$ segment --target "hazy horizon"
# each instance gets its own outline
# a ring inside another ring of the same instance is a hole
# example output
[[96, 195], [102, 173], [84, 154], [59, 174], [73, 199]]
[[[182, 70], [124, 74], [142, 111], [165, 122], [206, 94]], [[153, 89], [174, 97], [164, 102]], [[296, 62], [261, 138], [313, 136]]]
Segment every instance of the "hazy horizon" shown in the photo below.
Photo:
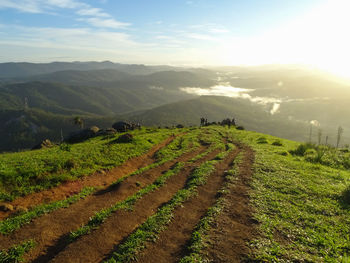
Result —
[[0, 49], [1, 53], [0, 62], [15, 62], [26, 61], [38, 63], [46, 63], [52, 61], [115, 61], [121, 63], [155, 65], [194, 66], [245, 66], [279, 64], [298, 64], [331, 72], [344, 77], [350, 77], [350, 55], [347, 49], [350, 43], [350, 39], [345, 32], [350, 19], [347, 15], [349, 4], [346, 0], [277, 1], [271, 0], [262, 2], [257, 0], [243, 1], [222, 1], [216, 4], [208, 0], [163, 2], [158, 0], [154, 0], [143, 3], [101, 0], [97, 1], [77, 0], [23, 0], [14, 2], [9, 0], [0, 0]]

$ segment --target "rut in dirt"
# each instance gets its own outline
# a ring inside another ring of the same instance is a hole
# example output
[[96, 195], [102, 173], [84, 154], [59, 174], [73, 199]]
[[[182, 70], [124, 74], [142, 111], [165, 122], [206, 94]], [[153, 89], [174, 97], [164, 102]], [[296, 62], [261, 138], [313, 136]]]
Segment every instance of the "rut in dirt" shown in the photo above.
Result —
[[26, 257], [27, 260], [32, 260], [46, 254], [52, 247], [56, 247], [57, 243], [62, 245], [67, 243], [65, 238], [70, 232], [75, 230], [87, 222], [94, 213], [104, 208], [109, 207], [119, 201], [121, 201], [140, 190], [143, 187], [151, 183], [164, 172], [168, 170], [178, 161], [185, 161], [206, 150], [206, 147], [201, 147], [195, 151], [183, 155], [176, 159], [163, 164], [142, 174], [129, 177], [122, 182], [118, 188], [112, 188], [111, 191], [101, 191], [78, 202], [64, 209], [59, 209], [50, 213], [33, 220], [29, 225], [26, 225], [8, 236], [0, 235], [0, 247], [6, 249], [15, 244], [18, 244], [28, 239], [34, 239], [37, 245]]
[[[20, 197], [13, 201], [8, 203], [12, 205], [14, 208], [19, 207], [30, 209], [30, 208], [44, 203], [48, 203], [64, 199], [80, 192], [85, 187], [102, 187], [110, 184], [119, 178], [126, 174], [129, 174], [137, 170], [142, 167], [152, 164], [155, 160], [154, 156], [156, 152], [170, 143], [178, 136], [182, 136], [184, 134], [171, 136], [161, 143], [154, 146], [146, 153], [140, 156], [132, 158], [128, 160], [119, 166], [116, 167], [107, 172], [102, 171], [93, 173], [92, 175], [86, 176], [76, 180], [63, 183], [58, 186], [22, 197]], [[5, 219], [17, 211], [0, 211], [0, 220]]]
[[224, 205], [224, 209], [220, 214], [217, 219], [209, 234], [209, 245], [206, 250], [210, 262], [226, 263], [245, 262], [247, 257], [250, 253], [250, 249], [248, 244], [252, 239], [258, 235], [257, 226], [258, 222], [252, 218], [253, 210], [250, 204], [249, 197], [250, 183], [253, 172], [254, 154], [253, 150], [247, 146], [240, 144], [241, 149], [242, 148], [244, 153], [242, 162], [239, 165], [239, 176], [237, 181], [234, 185], [227, 197]]
[[70, 244], [62, 251], [53, 249], [46, 254], [33, 261], [36, 262], [60, 262], [82, 262], [86, 263], [93, 262], [98, 262], [104, 259], [110, 252], [114, 250], [116, 244], [120, 243], [136, 229], [140, 225], [146, 221], [148, 217], [154, 214], [162, 205], [170, 200], [176, 192], [184, 187], [188, 178], [194, 169], [198, 167], [203, 162], [214, 158], [218, 154], [219, 150], [215, 150], [198, 160], [185, 166], [179, 173], [170, 177], [163, 186], [153, 192], [147, 194], [142, 198], [136, 202], [132, 211], [118, 210], [113, 214], [97, 229]]
[[[155, 260], [160, 263], [178, 262], [186, 253], [186, 245], [190, 239], [194, 228], [202, 217], [206, 214], [208, 209], [216, 202], [218, 192], [222, 187], [225, 181], [225, 172], [231, 168], [233, 161], [241, 150], [236, 148], [221, 162], [217, 163], [215, 166], [215, 170], [208, 178], [206, 184], [198, 187], [198, 195], [193, 197], [187, 201], [180, 207], [175, 210], [173, 219], [168, 228], [159, 235], [159, 239], [154, 243], [148, 243], [146, 250], [138, 257], [138, 262], [155, 262]], [[155, 254], [158, 257], [155, 259]]]

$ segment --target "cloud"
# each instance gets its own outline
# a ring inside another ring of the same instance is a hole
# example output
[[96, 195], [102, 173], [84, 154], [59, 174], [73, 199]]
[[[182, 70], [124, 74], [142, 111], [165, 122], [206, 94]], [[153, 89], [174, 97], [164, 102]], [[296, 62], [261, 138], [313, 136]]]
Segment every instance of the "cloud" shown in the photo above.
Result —
[[319, 127], [320, 125], [319, 121], [315, 120], [311, 120], [313, 121], [310, 121], [310, 123], [312, 126]]
[[218, 40], [216, 38], [210, 35], [204, 34], [192, 33], [188, 33], [186, 36], [189, 38], [200, 40], [205, 40], [214, 41]]
[[8, 28], [13, 32], [15, 32], [14, 36], [1, 37], [0, 44], [34, 47], [71, 49], [80, 49], [100, 51], [105, 50], [111, 51], [117, 48], [130, 48], [138, 46], [143, 47], [133, 40], [132, 41], [128, 34], [103, 30], [96, 31], [89, 28], [60, 28], [44, 27], [46, 28], [33, 27], [13, 26], [9, 25]]
[[84, 3], [72, 0], [17, 0], [16, 2], [8, 0], [0, 0], [0, 9], [13, 9], [17, 10], [21, 12], [32, 13], [46, 13], [52, 11], [52, 9], [57, 8], [73, 9], [78, 8], [88, 7], [90, 6]]
[[273, 115], [278, 112], [280, 108], [280, 104], [278, 103], [274, 103], [271, 110], [270, 109], [270, 114]]
[[102, 9], [98, 8], [85, 8], [81, 9], [76, 12], [78, 15], [85, 16], [102, 17], [110, 17], [110, 15], [104, 12], [103, 11]]
[[126, 23], [118, 21], [112, 18], [103, 19], [101, 18], [96, 17], [92, 17], [90, 18], [80, 18], [76, 20], [81, 21], [83, 21], [95, 27], [108, 28], [112, 28], [116, 29], [123, 28], [127, 27], [131, 25], [130, 23]]
[[224, 26], [213, 23], [204, 23], [206, 24], [202, 24], [192, 25], [188, 27], [191, 29], [195, 29], [200, 31], [203, 33], [212, 33], [216, 34], [229, 33], [230, 31], [225, 27]]
[[96, 8], [88, 4], [79, 1], [73, 0], [19, 0], [15, 2], [8, 0], [0, 0], [0, 9], [13, 9], [17, 10], [21, 12], [34, 13], [51, 13], [57, 9], [69, 9], [76, 10], [75, 12], [79, 17], [75, 20], [84, 22], [91, 25], [95, 27], [107, 28], [111, 28], [115, 29], [124, 28], [131, 25], [129, 23], [121, 22], [114, 19], [111, 15], [99, 8]]

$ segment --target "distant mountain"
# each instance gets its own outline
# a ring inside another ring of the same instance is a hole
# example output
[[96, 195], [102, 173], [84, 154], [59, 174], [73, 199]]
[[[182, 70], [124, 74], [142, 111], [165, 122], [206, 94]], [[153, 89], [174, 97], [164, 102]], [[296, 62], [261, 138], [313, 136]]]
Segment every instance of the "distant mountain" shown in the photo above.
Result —
[[7, 81], [11, 83], [28, 82], [38, 81], [43, 82], [61, 83], [65, 84], [95, 87], [127, 88], [144, 88], [153, 87], [158, 90], [163, 89], [177, 89], [180, 87], [194, 86], [195, 87], [209, 87], [216, 84], [215, 77], [215, 73], [207, 70], [193, 69], [189, 71], [164, 71], [153, 73], [146, 75], [133, 75], [113, 69], [102, 69], [100, 70], [91, 70], [85, 71], [71, 70], [59, 71], [51, 73], [19, 78], [14, 78]]
[[342, 135], [341, 144], [349, 144], [350, 138], [349, 132], [350, 128], [350, 124], [347, 120], [350, 114], [350, 110], [346, 106], [347, 100], [337, 101], [333, 101], [336, 105], [333, 104], [328, 101], [300, 101], [284, 103], [277, 113], [271, 115], [271, 108], [274, 105], [257, 103], [247, 99], [215, 96], [203, 96], [193, 99], [172, 103], [137, 113], [124, 116], [124, 119], [128, 119], [148, 125], [157, 126], [172, 126], [180, 123], [186, 125], [199, 125], [201, 117], [205, 117], [210, 121], [219, 121], [225, 118], [235, 118], [238, 125], [243, 125], [246, 129], [265, 133], [293, 140], [302, 141], [308, 141], [311, 124], [313, 120], [312, 135], [312, 142], [318, 142], [318, 134], [320, 130], [322, 134], [321, 142], [325, 142], [326, 135], [328, 138], [328, 143], [332, 144], [336, 143], [337, 132], [338, 126], [342, 126], [346, 132]]
[[167, 66], [150, 66], [131, 64], [123, 64], [115, 63], [108, 61], [102, 62], [63, 62], [41, 63], [29, 63], [25, 62], [13, 63], [15, 62], [7, 63], [0, 63], [0, 78], [7, 78], [26, 77], [31, 76], [51, 73], [59, 71], [74, 70], [84, 71], [91, 70], [112, 69], [120, 71], [125, 73], [137, 75], [149, 74], [160, 71], [171, 70], [184, 70], [179, 68]]
[[28, 82], [24, 83], [20, 83], [4, 85], [0, 87], [0, 110], [17, 109], [17, 110], [24, 109], [25, 100], [28, 107], [47, 111], [52, 113], [68, 115], [76, 114], [93, 115], [98, 115], [102, 116], [125, 113], [132, 111], [155, 107], [164, 104], [194, 97], [179, 90], [172, 90], [145, 85], [143, 88], [133, 87], [133, 83], [125, 83], [125, 85], [116, 85], [110, 88], [102, 87], [73, 86], [58, 83], [36, 82]]
[[128, 115], [127, 118], [133, 121], [142, 123], [146, 125], [157, 126], [170, 126], [178, 124], [191, 125], [199, 125], [201, 116], [207, 118], [210, 122], [223, 120], [225, 118], [235, 118], [238, 125], [243, 125], [246, 129], [268, 133], [274, 135], [280, 135], [281, 137], [303, 141], [307, 139], [308, 123], [304, 122], [288, 120], [278, 115], [271, 115], [267, 106], [251, 102], [249, 100], [216, 96], [204, 96], [194, 99], [168, 104], [138, 113], [134, 115]]
[[[126, 65], [109, 62], [76, 62], [68, 63], [57, 62], [45, 64], [19, 63], [0, 63], [0, 75], [7, 77], [0, 80], [0, 150], [10, 150], [33, 146], [39, 140], [46, 138], [59, 140], [62, 128], [64, 136], [76, 128], [72, 123], [73, 116], [79, 116], [86, 120], [89, 125], [97, 124], [106, 127], [119, 119], [127, 119], [153, 126], [168, 126], [180, 123], [187, 125], [198, 125], [200, 117], [205, 117], [212, 121], [218, 121], [224, 118], [236, 118], [238, 124], [253, 130], [295, 140], [304, 141], [309, 139], [310, 122], [314, 124], [312, 138], [314, 142], [318, 141], [317, 134], [322, 131], [324, 141], [326, 135], [329, 143], [335, 143], [337, 127], [341, 125], [344, 129], [342, 144], [347, 144], [349, 140], [350, 123], [348, 119], [350, 112], [348, 105], [350, 98], [350, 85], [321, 72], [293, 67], [230, 67], [206, 69], [188, 68], [176, 68], [165, 66]], [[199, 97], [199, 94], [220, 95]], [[243, 89], [238, 94], [235, 87]], [[220, 92], [215, 94], [215, 89], [221, 88]], [[186, 92], [180, 89], [187, 87]], [[220, 97], [223, 93], [228, 97]]]

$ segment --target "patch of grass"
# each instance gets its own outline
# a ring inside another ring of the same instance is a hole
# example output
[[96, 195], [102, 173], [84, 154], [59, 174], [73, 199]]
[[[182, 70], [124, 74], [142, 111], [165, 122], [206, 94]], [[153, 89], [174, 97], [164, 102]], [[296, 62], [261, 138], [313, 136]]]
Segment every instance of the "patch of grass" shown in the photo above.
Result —
[[65, 208], [78, 201], [93, 193], [95, 189], [91, 187], [85, 187], [81, 192], [66, 199], [55, 202], [48, 204], [40, 205], [29, 211], [17, 216], [6, 219], [0, 222], [0, 233], [5, 234], [9, 234], [14, 231], [22, 227], [23, 225], [28, 224], [34, 219], [40, 216], [61, 208]]
[[322, 145], [318, 145], [307, 143], [302, 143], [304, 144], [299, 144], [295, 150], [291, 150], [290, 153], [296, 156], [300, 156], [304, 158], [304, 160], [313, 163], [317, 163], [331, 167], [341, 169], [350, 169], [350, 153], [345, 149], [338, 149], [328, 146]]
[[[307, 145], [300, 146], [299, 143], [281, 139], [283, 145], [279, 149], [285, 151], [295, 150], [299, 155], [282, 156], [270, 145], [256, 143], [261, 134], [253, 132], [240, 132], [232, 131], [234, 136], [239, 140], [251, 146], [255, 152], [254, 172], [251, 185], [250, 199], [255, 211], [254, 217], [259, 223], [258, 229], [261, 234], [250, 243], [252, 251], [249, 260], [256, 262], [348, 262], [350, 253], [350, 240], [349, 236], [350, 222], [350, 210], [344, 204], [344, 194], [350, 182], [350, 172], [343, 169], [336, 169], [317, 163], [306, 161], [304, 155], [313, 146]], [[266, 135], [269, 140], [274, 140], [278, 138]]]
[[123, 163], [130, 158], [138, 156], [146, 152], [154, 145], [164, 140], [171, 135], [171, 131], [164, 129], [146, 131], [143, 129], [130, 132], [134, 136], [134, 140], [130, 143], [120, 144], [110, 144], [101, 136], [94, 138], [82, 143], [67, 145], [56, 146], [52, 148], [33, 151], [27, 151], [15, 153], [6, 153], [0, 155], [0, 196], [1, 200], [9, 201], [21, 196], [34, 192], [56, 186], [65, 181], [76, 179], [102, 169], [110, 169]]
[[137, 260], [137, 255], [145, 246], [146, 242], [155, 241], [160, 233], [164, 230], [171, 221], [173, 217], [173, 211], [184, 202], [196, 194], [196, 190], [198, 186], [205, 184], [208, 177], [215, 169], [214, 165], [219, 161], [214, 160], [205, 162], [193, 171], [186, 184], [185, 188], [179, 190], [169, 202], [157, 210], [157, 213], [150, 217], [133, 233], [127, 238], [125, 242], [120, 245], [110, 258], [106, 262], [112, 263], [113, 262], [129, 262], [133, 260]]
[[8, 249], [7, 251], [3, 250], [0, 251], [0, 262], [5, 263], [12, 263], [23, 262], [23, 256], [33, 248], [34, 248], [36, 244], [35, 243], [33, 240], [29, 240], [19, 245], [16, 245]]

